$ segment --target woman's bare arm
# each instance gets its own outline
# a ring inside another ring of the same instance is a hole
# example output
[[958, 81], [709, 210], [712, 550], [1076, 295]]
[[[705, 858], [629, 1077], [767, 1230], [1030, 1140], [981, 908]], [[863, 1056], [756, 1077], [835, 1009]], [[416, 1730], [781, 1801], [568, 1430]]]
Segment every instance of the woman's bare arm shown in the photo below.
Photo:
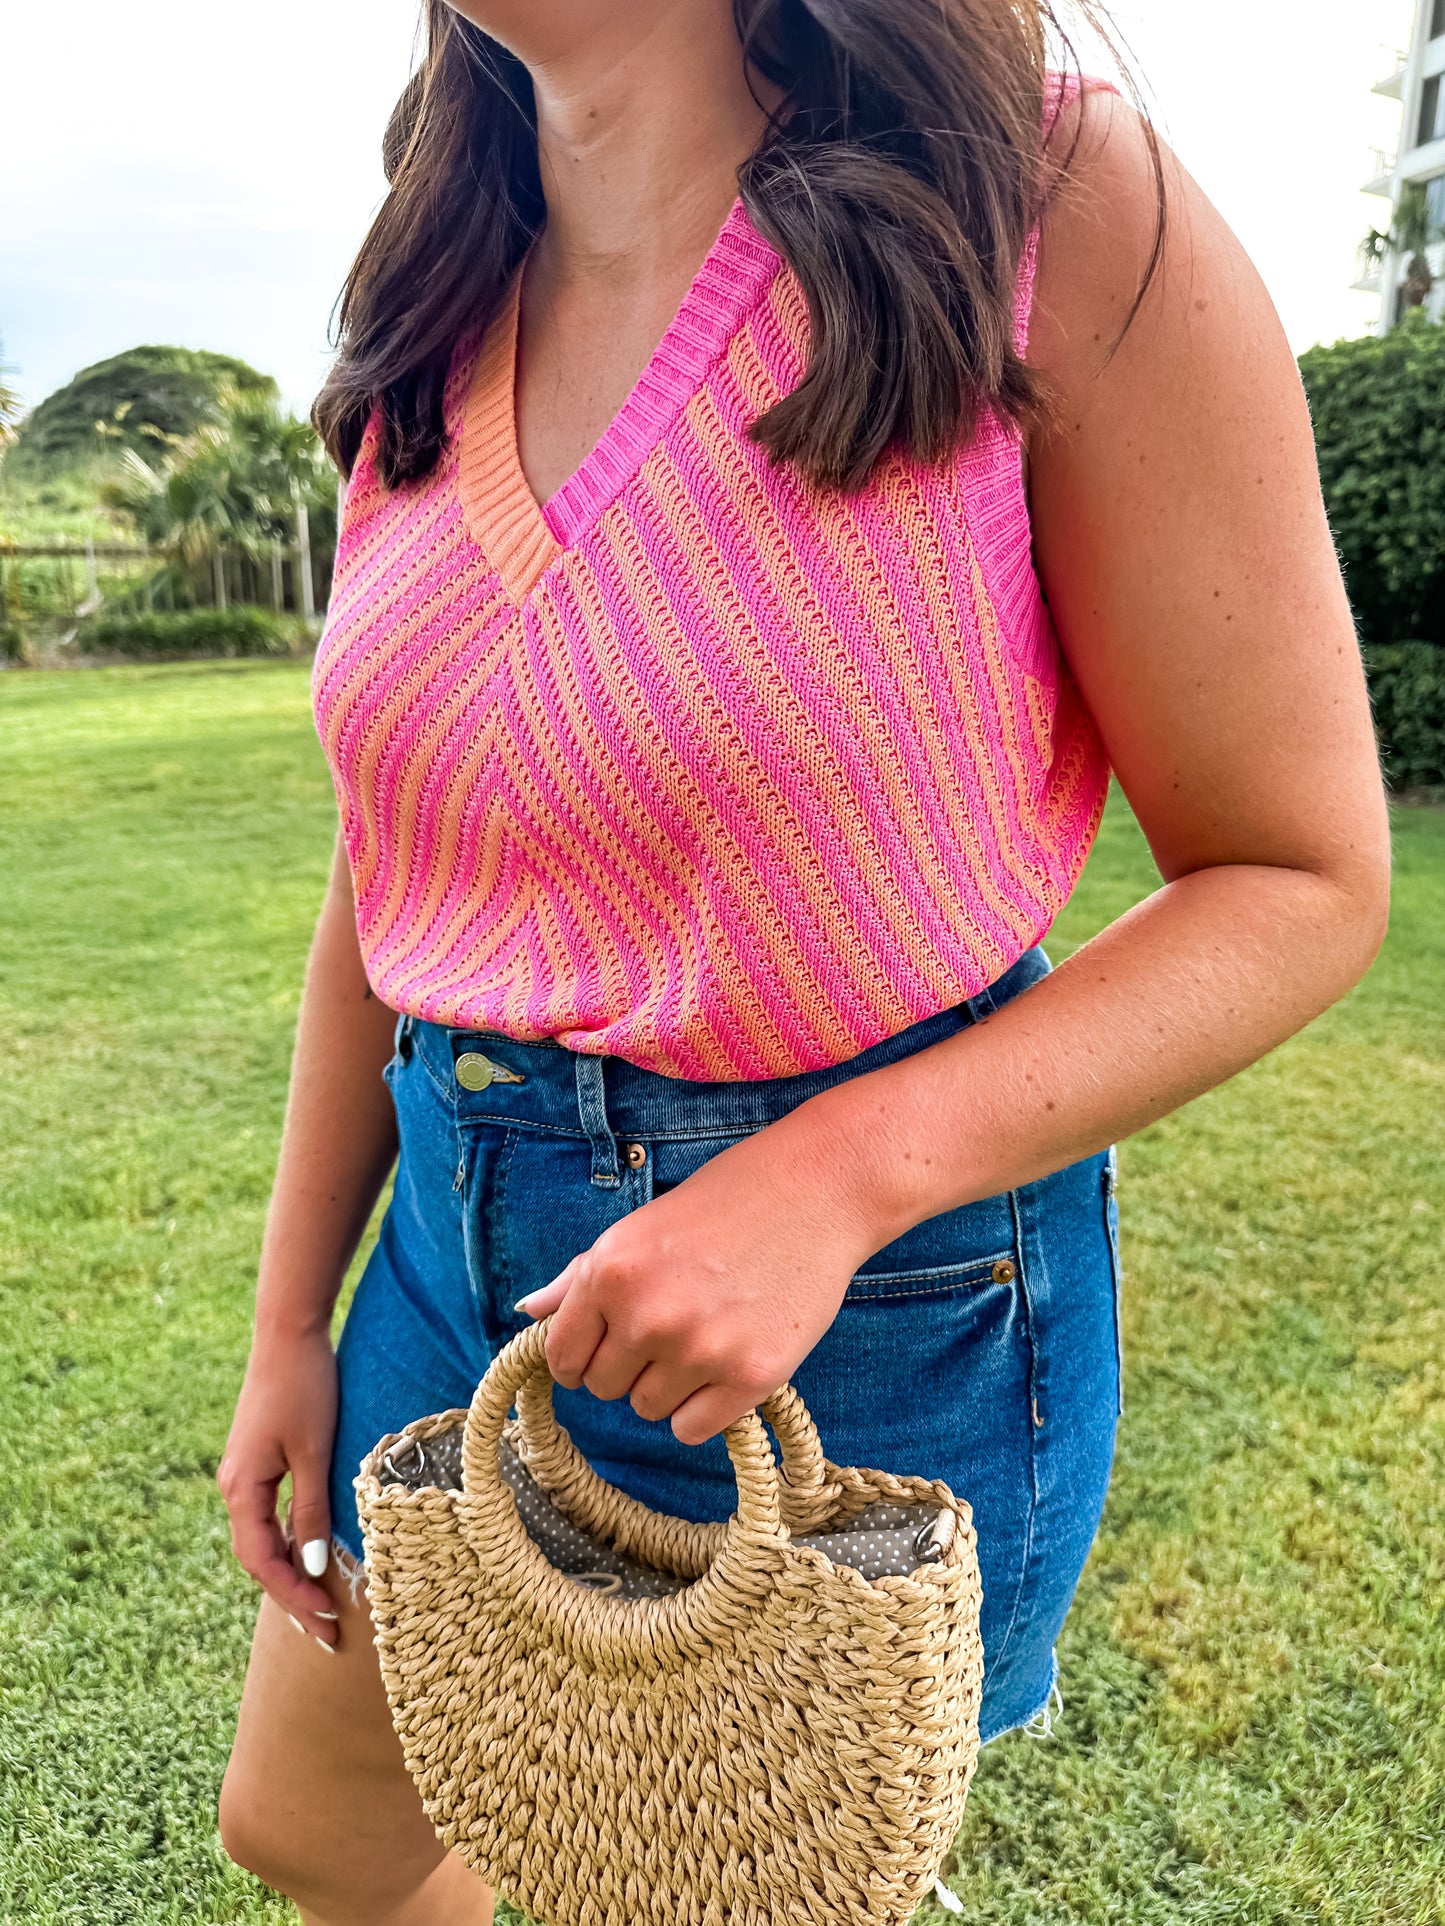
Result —
[[1031, 494], [1036, 560], [1064, 647], [1165, 884], [979, 1030], [827, 1095], [807, 1125], [830, 1119], [847, 1143], [872, 1145], [859, 1189], [890, 1234], [925, 1214], [1026, 1181], [1137, 1129], [1249, 1065], [1316, 1016], [1363, 975], [1384, 936], [1388, 904], [1389, 830], [1359, 650], [1320, 491], [1305, 393], [1275, 311], [1242, 247], [1177, 161], [1166, 155], [1172, 229], [1164, 269], [1116, 354], [1108, 355], [1135, 294], [1152, 226], [1153, 186], [1139, 123], [1121, 101], [1097, 94], [1088, 105], [1079, 171], [1045, 228], [1030, 354], [1059, 389], [1058, 425], [1032, 449]]
[[1134, 298], [1154, 227], [1154, 190], [1141, 125], [1121, 101], [1093, 95], [1075, 173], [1046, 220], [1030, 354], [1058, 389], [1058, 424], [1030, 450], [1036, 558], [1064, 648], [1165, 879], [1163, 887], [983, 1024], [809, 1100], [615, 1227], [527, 1307], [539, 1315], [559, 1304], [547, 1347], [556, 1376], [665, 1416], [689, 1442], [710, 1436], [788, 1376], [830, 1325], [855, 1265], [924, 1217], [1031, 1181], [1138, 1129], [1260, 1058], [1342, 995], [1367, 970], [1386, 929], [1389, 859], [1387, 819], [1358, 647], [1319, 490], [1308, 412], [1295, 363], [1269, 300], [1239, 243], [1176, 162], [1166, 155], [1172, 230], [1164, 267], [1117, 354], [1107, 353]]
[[332, 873], [313, 940], [302, 997], [280, 1155], [263, 1240], [251, 1357], [217, 1478], [231, 1515], [233, 1549], [243, 1566], [283, 1607], [329, 1645], [335, 1640], [327, 1592], [295, 1569], [277, 1515], [277, 1493], [288, 1470], [292, 1479], [291, 1529], [314, 1574], [323, 1569], [330, 1528], [327, 1482], [336, 1411], [335, 1359], [330, 1336], [331, 1315], [348, 1266], [397, 1152], [395, 1115], [381, 1072], [391, 1054], [395, 1014], [375, 997], [367, 983], [359, 953], [350, 875], [339, 838]]

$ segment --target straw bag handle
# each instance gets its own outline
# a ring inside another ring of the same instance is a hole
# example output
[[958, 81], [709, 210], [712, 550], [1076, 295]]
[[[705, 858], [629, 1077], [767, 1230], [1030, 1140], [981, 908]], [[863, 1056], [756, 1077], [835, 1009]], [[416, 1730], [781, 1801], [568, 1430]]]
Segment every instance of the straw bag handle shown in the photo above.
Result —
[[[595, 1474], [556, 1416], [549, 1373], [531, 1375], [516, 1390], [518, 1429], [514, 1441], [524, 1464], [577, 1527], [598, 1536], [602, 1519], [594, 1509], [595, 1490], [612, 1491]], [[781, 1453], [779, 1476], [783, 1520], [792, 1532], [805, 1534], [820, 1529], [834, 1511], [842, 1489], [824, 1455], [819, 1435], [803, 1400], [791, 1384], [784, 1384], [757, 1408], [777, 1438]], [[613, 1523], [610, 1504], [606, 1518]]]
[[[775, 1540], [783, 1527], [782, 1492], [777, 1464], [757, 1411], [749, 1411], [722, 1433], [738, 1480], [738, 1502], [734, 1519], [727, 1524], [699, 1524], [654, 1511], [601, 1479], [552, 1420], [568, 1476], [564, 1491], [550, 1491], [570, 1518], [583, 1529], [610, 1542], [620, 1552], [692, 1579], [701, 1576], [715, 1560], [730, 1529], [745, 1537]], [[498, 1505], [522, 1528], [509, 1487], [503, 1484], [498, 1465], [498, 1446], [512, 1401], [533, 1392], [550, 1405], [551, 1376], [544, 1351], [550, 1315], [516, 1335], [493, 1359], [472, 1398], [462, 1434], [463, 1484], [468, 1496], [483, 1499], [489, 1511]]]

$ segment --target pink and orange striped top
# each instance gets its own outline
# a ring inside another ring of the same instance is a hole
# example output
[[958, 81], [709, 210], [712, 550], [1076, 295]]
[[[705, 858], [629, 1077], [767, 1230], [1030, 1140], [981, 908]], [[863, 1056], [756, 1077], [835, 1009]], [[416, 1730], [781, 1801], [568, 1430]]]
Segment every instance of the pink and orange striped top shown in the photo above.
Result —
[[[1019, 441], [994, 419], [967, 450], [937, 468], [891, 453], [856, 495], [815, 488], [746, 439], [745, 426], [798, 383], [806, 361], [809, 318], [794, 272], [753, 227], [737, 200], [631, 396], [577, 472], [539, 507], [518, 463], [513, 388], [519, 271], [491, 327], [457, 343], [445, 392], [448, 453], [426, 481], [386, 492], [376, 478], [374, 414], [344, 499], [332, 598], [314, 669], [314, 712], [338, 793], [367, 977], [384, 1003], [425, 1020], [559, 1043], [688, 1079], [761, 1079], [832, 1064], [981, 989], [1045, 932], [1076, 880], [1098, 825], [1109, 772], [1100, 742], [1061, 655], [1033, 567]], [[1019, 340], [1026, 338], [1036, 235], [1020, 267]]]

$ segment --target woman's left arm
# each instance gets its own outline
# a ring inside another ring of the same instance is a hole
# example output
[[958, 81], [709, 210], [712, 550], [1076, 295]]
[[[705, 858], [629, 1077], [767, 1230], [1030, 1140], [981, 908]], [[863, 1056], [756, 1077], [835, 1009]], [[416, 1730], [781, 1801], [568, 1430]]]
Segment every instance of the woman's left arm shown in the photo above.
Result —
[[982, 1024], [810, 1099], [615, 1226], [527, 1307], [537, 1315], [567, 1299], [549, 1334], [549, 1360], [560, 1381], [631, 1399], [644, 1417], [672, 1416], [678, 1437], [700, 1442], [784, 1381], [829, 1326], [856, 1264], [928, 1216], [1032, 1181], [1139, 1129], [1256, 1061], [1358, 982], [1382, 943], [1388, 906], [1389, 829], [1360, 655], [1318, 484], [1309, 413], [1296, 366], [1268, 296], [1235, 236], [1167, 151], [1169, 231], [1162, 268], [1115, 352], [1153, 237], [1155, 188], [1141, 123], [1116, 96], [1090, 95], [1076, 164], [1044, 223], [1029, 356], [1055, 389], [1053, 424], [1031, 447], [1030, 489], [1036, 561], [1063, 648], [1164, 879], [1162, 887]]
[[[935, 1210], [1036, 1178], [1145, 1125], [1251, 1064], [1315, 1017], [1363, 976], [1385, 936], [1389, 882], [1388, 819], [1358, 644], [1319, 487], [1309, 415], [1296, 364], [1268, 295], [1235, 236], [1166, 151], [1170, 230], [1162, 269], [1114, 355], [1153, 233], [1154, 186], [1139, 121], [1115, 95], [1090, 98], [1076, 176], [1045, 223], [1029, 356], [1058, 390], [1057, 426], [1032, 448], [1030, 491], [1036, 563], [1063, 647], [1165, 882], [980, 1030], [829, 1094], [814, 1115], [884, 1124], [890, 1159], [899, 1143]], [[912, 1209], [912, 1186], [878, 1171], [879, 1194]]]

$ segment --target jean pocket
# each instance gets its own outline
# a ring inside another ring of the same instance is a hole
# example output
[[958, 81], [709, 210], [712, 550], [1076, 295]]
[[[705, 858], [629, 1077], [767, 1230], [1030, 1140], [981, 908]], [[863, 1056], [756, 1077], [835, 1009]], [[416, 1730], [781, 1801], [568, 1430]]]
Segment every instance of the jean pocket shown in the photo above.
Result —
[[[899, 1299], [930, 1299], [989, 1286], [1009, 1286], [1017, 1281], [1020, 1264], [1016, 1222], [1010, 1194], [1000, 1194], [922, 1220], [872, 1255], [854, 1272], [845, 1292], [844, 1304]], [[660, 1196], [686, 1180], [712, 1158], [753, 1133], [747, 1129], [695, 1139], [650, 1139], [644, 1144], [646, 1187], [637, 1198]]]
[[1103, 1169], [1101, 1184], [1111, 1264], [1114, 1301], [1114, 1325], [1117, 1374], [1116, 1414], [1121, 1416], [1124, 1408], [1123, 1385], [1124, 1363], [1122, 1329], [1122, 1272], [1119, 1238], [1119, 1217], [1117, 1201], [1117, 1178], [1118, 1160], [1117, 1145], [1111, 1145]]
[[[647, 1137], [640, 1145], [645, 1158], [646, 1194], [648, 1200], [673, 1189], [693, 1175], [715, 1156], [753, 1134], [752, 1128], [694, 1138]], [[621, 1159], [626, 1163], [628, 1144], [624, 1139], [620, 1146]]]
[[990, 1255], [949, 1264], [892, 1270], [865, 1269], [855, 1272], [846, 1289], [844, 1303], [931, 1298], [992, 1286], [1011, 1286], [1018, 1277], [1018, 1261], [1011, 1248]]
[[1010, 1195], [1003, 1194], [940, 1213], [919, 1222], [873, 1255], [853, 1274], [844, 1301], [932, 1297], [989, 1286], [1012, 1286], [1018, 1278], [1020, 1262], [1015, 1215]]

